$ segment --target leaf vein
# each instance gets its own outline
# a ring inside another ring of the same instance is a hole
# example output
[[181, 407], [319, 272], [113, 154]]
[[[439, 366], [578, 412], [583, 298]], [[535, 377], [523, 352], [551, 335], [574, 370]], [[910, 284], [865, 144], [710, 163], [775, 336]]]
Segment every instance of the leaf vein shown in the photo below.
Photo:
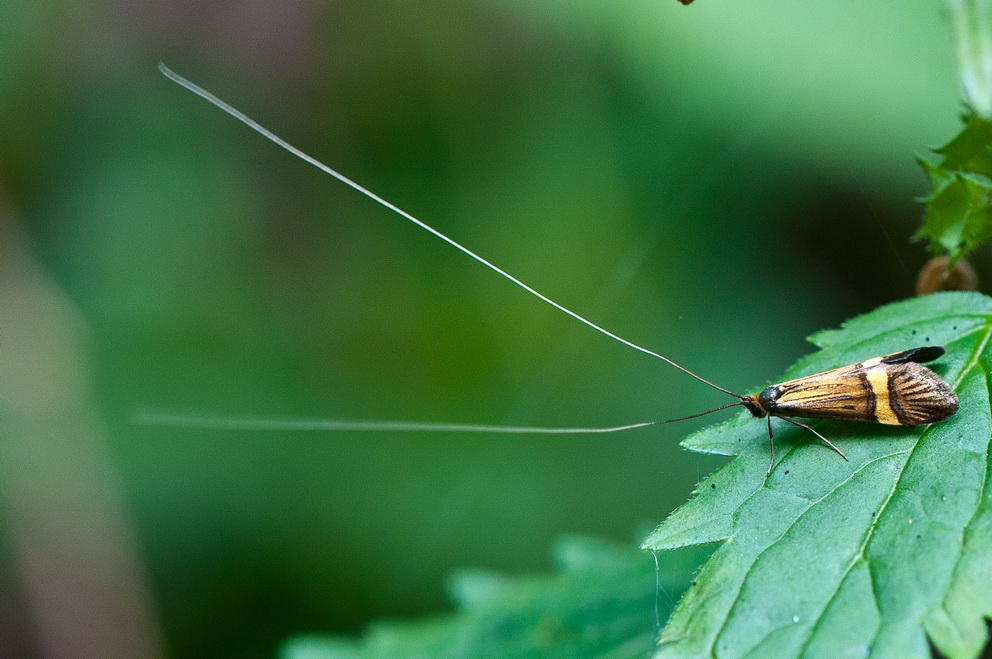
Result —
[[[738, 587], [733, 600], [728, 607], [728, 611], [732, 611], [737, 605], [740, 599], [744, 584], [746, 581], [751, 570], [761, 557], [782, 541], [792, 528], [814, 507], [824, 502], [831, 494], [844, 485], [849, 482], [871, 465], [888, 459], [904, 453], [911, 452], [907, 450], [898, 450], [873, 459], [866, 462], [853, 471], [850, 475], [828, 491], [823, 496], [816, 500], [811, 502], [809, 506], [788, 525], [778, 537], [767, 545], [762, 551], [755, 555], [742, 582]], [[732, 617], [729, 613], [724, 620], [713, 639], [718, 639], [724, 632]], [[847, 573], [851, 568], [850, 564], [845, 570], [841, 582], [846, 578]], [[824, 608], [825, 609], [837, 594], [837, 590], [835, 590], [827, 604]], [[763, 639], [756, 645], [760, 645], [765, 640]], [[760, 489], [766, 489], [766, 486], [763, 485]], [[753, 498], [757, 491], [751, 495]], [[877, 518], [873, 524], [877, 523]], [[891, 499], [892, 494], [888, 495]], [[765, 639], [769, 636], [766, 634]], [[806, 636], [808, 641], [809, 635]], [[821, 616], [816, 619], [819, 620]]]

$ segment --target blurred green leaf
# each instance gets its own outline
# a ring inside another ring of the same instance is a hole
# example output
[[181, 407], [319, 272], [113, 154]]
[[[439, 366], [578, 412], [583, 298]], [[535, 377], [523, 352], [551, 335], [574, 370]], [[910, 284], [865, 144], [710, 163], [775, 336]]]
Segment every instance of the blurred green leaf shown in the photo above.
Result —
[[845, 463], [799, 428], [779, 427], [775, 437], [781, 456], [769, 478], [764, 477], [769, 452], [764, 426], [745, 414], [689, 437], [683, 444], [694, 451], [739, 456], [702, 482], [693, 499], [674, 512], [645, 542], [645, 549], [658, 550], [725, 541], [704, 566], [661, 634], [659, 656], [865, 656], [930, 657], [928, 638], [945, 657], [977, 657], [986, 642], [986, 620], [992, 613], [992, 490], [988, 487], [990, 413], [987, 374], [992, 364], [992, 299], [973, 293], [942, 293], [892, 304], [811, 337], [822, 350], [801, 360], [781, 378], [787, 379], [919, 345], [946, 345], [947, 353], [935, 367], [958, 392], [962, 410], [948, 421], [921, 428], [891, 427], [830, 421], [817, 424], [818, 430], [841, 445], [851, 460]]
[[992, 237], [992, 124], [971, 114], [965, 118], [966, 125], [960, 134], [936, 152], [944, 157], [940, 161], [921, 158], [920, 162], [930, 179], [933, 192], [923, 200], [927, 207], [924, 222], [916, 237], [932, 239], [936, 246], [947, 252], [951, 264], [987, 240]]
[[654, 646], [657, 616], [667, 615], [669, 606], [659, 601], [659, 592], [685, 589], [700, 559], [699, 552], [684, 552], [671, 557], [658, 568], [652, 558], [635, 549], [603, 541], [573, 538], [560, 541], [554, 555], [560, 571], [554, 576], [510, 577], [482, 572], [464, 572], [453, 579], [450, 591], [459, 609], [458, 615], [425, 621], [376, 624], [362, 639], [352, 641], [331, 637], [298, 637], [288, 642], [283, 649], [285, 659], [418, 658], [553, 657], [643, 657]]
[[945, 0], [954, 30], [955, 46], [958, 55], [962, 94], [965, 101], [976, 114], [986, 119], [992, 118], [992, 26], [990, 26], [990, 6], [987, 0]]

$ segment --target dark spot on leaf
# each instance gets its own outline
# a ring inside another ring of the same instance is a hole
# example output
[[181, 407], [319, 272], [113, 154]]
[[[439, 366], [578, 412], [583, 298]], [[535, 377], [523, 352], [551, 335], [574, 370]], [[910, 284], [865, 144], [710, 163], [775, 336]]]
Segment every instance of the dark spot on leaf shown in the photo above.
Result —
[[953, 325], [952, 328], [953, 331], [955, 331], [959, 328], [958, 327], [957, 325]]
[[714, 489], [716, 489], [716, 484], [711, 484], [711, 488]]
[[789, 470], [785, 470], [784, 473], [786, 475], [787, 475], [791, 472]]
[[873, 511], [871, 514], [872, 517], [874, 518], [876, 516], [876, 512]]
[[915, 330], [912, 330], [912, 335], [916, 336], [915, 335], [917, 334], [917, 330], [913, 329]]
[[690, 584], [692, 586], [696, 586], [697, 584], [697, 582], [695, 581], [691, 581]]

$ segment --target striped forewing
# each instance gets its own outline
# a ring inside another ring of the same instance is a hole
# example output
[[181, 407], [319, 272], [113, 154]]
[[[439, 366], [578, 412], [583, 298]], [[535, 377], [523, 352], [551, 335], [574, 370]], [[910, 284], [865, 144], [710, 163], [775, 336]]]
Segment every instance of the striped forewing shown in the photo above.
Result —
[[769, 387], [768, 412], [775, 415], [816, 418], [854, 420], [894, 425], [919, 425], [937, 422], [955, 414], [958, 406], [957, 398], [947, 384], [933, 371], [915, 362], [885, 363], [886, 355]]

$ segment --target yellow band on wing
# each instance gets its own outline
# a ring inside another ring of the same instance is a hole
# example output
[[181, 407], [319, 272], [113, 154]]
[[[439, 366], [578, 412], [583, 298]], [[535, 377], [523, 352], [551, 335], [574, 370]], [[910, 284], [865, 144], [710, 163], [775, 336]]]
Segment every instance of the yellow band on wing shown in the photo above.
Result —
[[900, 425], [900, 421], [890, 404], [889, 391], [889, 375], [885, 370], [877, 369], [868, 369], [866, 374], [868, 381], [875, 396], [875, 411], [876, 417], [879, 423], [890, 425]]

